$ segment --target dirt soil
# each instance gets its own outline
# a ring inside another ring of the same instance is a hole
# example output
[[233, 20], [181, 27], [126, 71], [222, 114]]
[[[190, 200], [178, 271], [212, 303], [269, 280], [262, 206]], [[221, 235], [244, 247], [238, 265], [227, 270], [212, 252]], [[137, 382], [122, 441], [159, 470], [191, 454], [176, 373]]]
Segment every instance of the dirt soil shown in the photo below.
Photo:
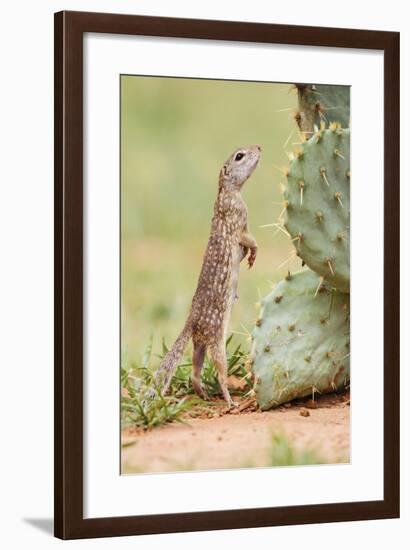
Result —
[[340, 395], [333, 394], [318, 397], [314, 400], [302, 400], [265, 412], [257, 410], [255, 403], [251, 400], [241, 402], [239, 409], [228, 412], [223, 402], [217, 401], [199, 417], [193, 418], [187, 417], [185, 424], [177, 423], [165, 425], [149, 431], [127, 429], [122, 432], [122, 473], [160, 472], [254, 467], [271, 466], [272, 437], [275, 433], [285, 435], [296, 450], [311, 450], [324, 462], [350, 462], [350, 399], [348, 393]]

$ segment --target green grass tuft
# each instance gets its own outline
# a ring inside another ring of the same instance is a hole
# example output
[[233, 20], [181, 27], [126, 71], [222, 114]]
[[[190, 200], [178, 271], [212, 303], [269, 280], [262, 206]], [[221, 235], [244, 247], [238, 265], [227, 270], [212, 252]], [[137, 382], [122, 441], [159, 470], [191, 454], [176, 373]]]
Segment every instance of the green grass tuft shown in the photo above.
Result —
[[274, 434], [272, 442], [272, 447], [270, 457], [270, 466], [285, 466], [308, 465], [318, 465], [327, 463], [324, 459], [319, 456], [315, 450], [309, 448], [305, 448], [300, 450], [296, 449], [286, 436], [282, 434]]
[[[162, 396], [160, 388], [156, 387], [155, 373], [150, 366], [152, 355], [153, 339], [151, 335], [140, 364], [133, 362], [129, 365], [126, 357], [122, 358], [121, 379], [121, 419], [122, 427], [134, 426], [147, 429], [159, 426], [169, 422], [184, 422], [184, 414], [195, 407], [200, 408], [207, 408], [209, 404], [196, 396], [191, 383], [192, 360], [186, 356], [177, 368], [171, 382], [169, 395]], [[229, 350], [232, 339], [232, 334], [227, 341], [228, 376], [235, 376], [245, 381], [243, 389], [231, 390], [233, 395], [244, 395], [253, 388], [249, 374], [245, 366], [246, 355], [241, 349], [241, 345], [236, 346], [233, 351]], [[211, 362], [206, 358], [202, 373], [202, 383], [209, 396], [214, 397], [220, 394], [220, 388], [216, 372]], [[161, 359], [169, 350], [163, 340]], [[148, 392], [155, 388], [155, 397], [148, 397]]]

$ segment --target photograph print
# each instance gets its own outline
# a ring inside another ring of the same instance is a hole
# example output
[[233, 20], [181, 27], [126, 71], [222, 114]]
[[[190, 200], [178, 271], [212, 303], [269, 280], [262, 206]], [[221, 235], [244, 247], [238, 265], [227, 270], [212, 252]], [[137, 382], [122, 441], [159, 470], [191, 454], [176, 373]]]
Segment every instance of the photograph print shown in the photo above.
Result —
[[307, 83], [280, 83], [121, 75], [120, 82], [121, 363], [120, 368], [121, 475], [135, 474], [350, 463], [350, 87]]

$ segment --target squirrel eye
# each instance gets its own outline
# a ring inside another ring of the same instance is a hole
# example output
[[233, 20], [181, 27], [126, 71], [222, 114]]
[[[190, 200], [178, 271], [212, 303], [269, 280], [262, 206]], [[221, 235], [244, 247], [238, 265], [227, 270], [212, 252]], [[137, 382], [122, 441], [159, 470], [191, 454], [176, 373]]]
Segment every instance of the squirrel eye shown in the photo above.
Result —
[[240, 152], [238, 153], [237, 153], [235, 157], [235, 161], [240, 161], [244, 156], [244, 154]]

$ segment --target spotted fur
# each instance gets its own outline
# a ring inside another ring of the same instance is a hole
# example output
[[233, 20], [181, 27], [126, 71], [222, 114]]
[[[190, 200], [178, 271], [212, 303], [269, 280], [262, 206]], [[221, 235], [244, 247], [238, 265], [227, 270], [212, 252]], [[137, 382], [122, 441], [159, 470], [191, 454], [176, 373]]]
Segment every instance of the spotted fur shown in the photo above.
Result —
[[191, 338], [193, 342], [193, 367], [192, 380], [195, 391], [203, 398], [208, 399], [200, 383], [200, 375], [206, 351], [218, 370], [218, 377], [225, 400], [231, 405], [233, 404], [227, 385], [227, 367], [225, 347], [228, 325], [233, 304], [237, 298], [237, 289], [240, 263], [247, 255], [250, 268], [256, 259], [257, 246], [256, 241], [249, 233], [247, 220], [248, 214], [247, 207], [241, 195], [242, 186], [255, 169], [260, 157], [261, 148], [258, 144], [237, 149], [227, 160], [220, 171], [218, 193], [214, 208], [210, 236], [205, 252], [201, 271], [189, 314], [184, 327], [171, 349], [163, 359], [157, 373], [157, 380], [164, 394], [168, 389], [172, 375], [180, 360], [186, 346]]

